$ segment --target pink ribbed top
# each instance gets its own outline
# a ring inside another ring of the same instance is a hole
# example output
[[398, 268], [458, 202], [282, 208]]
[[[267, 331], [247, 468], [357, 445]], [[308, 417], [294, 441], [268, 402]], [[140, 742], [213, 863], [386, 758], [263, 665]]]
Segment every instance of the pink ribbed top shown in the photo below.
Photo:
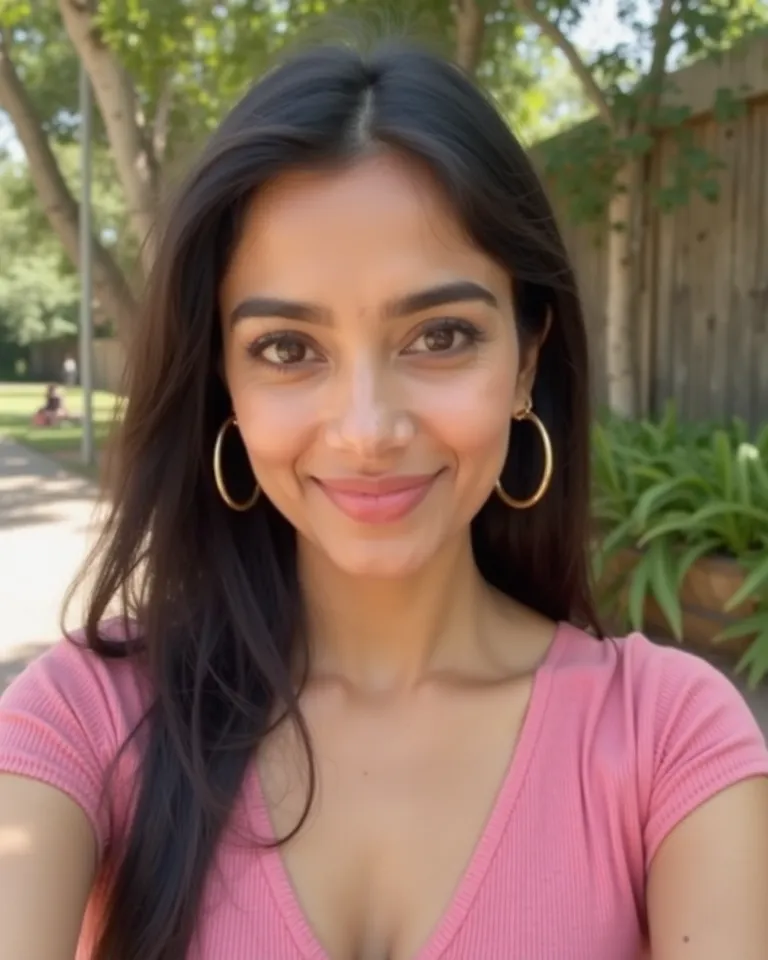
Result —
[[[537, 674], [523, 728], [487, 825], [440, 921], [414, 960], [631, 960], [644, 949], [645, 885], [649, 864], [664, 837], [688, 813], [721, 789], [744, 778], [768, 774], [768, 750], [753, 717], [729, 681], [706, 663], [677, 649], [658, 647], [639, 635], [602, 642], [563, 624]], [[126, 831], [129, 820], [129, 785], [133, 782], [138, 756], [127, 749], [101, 804], [106, 768], [138, 718], [143, 701], [136, 672], [129, 662], [105, 662], [64, 640], [19, 676], [0, 700], [0, 769], [39, 779], [64, 791], [86, 812], [96, 833], [105, 867], [110, 867], [110, 852]], [[302, 914], [279, 852], [245, 845], [240, 832], [225, 837], [208, 881], [194, 943], [186, 960], [330, 960]], [[239, 806], [260, 837], [271, 833], [255, 771], [247, 780]], [[97, 883], [86, 918], [77, 960], [89, 958], [89, 935], [102, 903]]]

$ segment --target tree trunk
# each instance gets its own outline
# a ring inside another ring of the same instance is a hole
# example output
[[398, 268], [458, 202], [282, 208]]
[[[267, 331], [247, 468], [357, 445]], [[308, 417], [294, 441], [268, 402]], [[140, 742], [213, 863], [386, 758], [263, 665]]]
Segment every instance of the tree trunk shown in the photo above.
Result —
[[147, 273], [151, 266], [155, 251], [153, 230], [157, 206], [156, 171], [149, 138], [140, 121], [140, 109], [133, 82], [109, 48], [102, 43], [94, 27], [93, 20], [85, 5], [75, 0], [58, 0], [65, 28], [91, 80], [95, 98], [101, 114], [127, 205], [131, 227], [140, 245], [142, 265]]
[[619, 172], [608, 211], [609, 223], [607, 257], [606, 330], [606, 363], [608, 402], [611, 411], [623, 417], [634, 417], [637, 408], [635, 365], [636, 325], [633, 293], [636, 288], [636, 273], [642, 261], [642, 252], [639, 248], [637, 205], [641, 202], [641, 192], [638, 180], [638, 162], [626, 164]]
[[481, 59], [485, 27], [484, 13], [478, 0], [454, 0], [454, 15], [456, 27], [456, 63], [470, 75], [474, 75]]
[[[26, 155], [32, 180], [51, 227], [58, 236], [75, 268], [79, 268], [80, 255], [78, 222], [79, 218], [78, 206], [63, 177], [49, 143], [33, 107], [6, 51], [0, 45], [0, 106], [9, 116]], [[102, 309], [115, 321], [122, 336], [130, 330], [135, 314], [136, 304], [129, 285], [119, 267], [108, 251], [93, 237], [93, 277], [94, 293]]]

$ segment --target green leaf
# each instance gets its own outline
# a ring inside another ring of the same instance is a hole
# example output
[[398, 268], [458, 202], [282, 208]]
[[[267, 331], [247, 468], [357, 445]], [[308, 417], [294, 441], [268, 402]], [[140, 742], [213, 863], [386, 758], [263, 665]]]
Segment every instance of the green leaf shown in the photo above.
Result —
[[631, 534], [633, 520], [630, 516], [605, 535], [600, 543], [599, 548], [604, 557], [608, 557], [617, 551], [633, 544]]
[[630, 575], [629, 586], [627, 598], [629, 621], [633, 630], [642, 630], [644, 623], [644, 607], [649, 585], [650, 569], [647, 555], [643, 555]]
[[664, 540], [660, 539], [653, 542], [649, 548], [647, 556], [647, 561], [649, 569], [649, 585], [651, 590], [670, 626], [673, 636], [678, 640], [682, 640], [682, 611], [677, 592], [677, 577], [671, 563], [671, 552], [668, 544]]
[[754, 450], [759, 457], [758, 451], [750, 445], [742, 442], [737, 449], [734, 472], [736, 491], [739, 499], [742, 504], [751, 504], [753, 500], [752, 493], [752, 480], [751, 461], [746, 451]]
[[730, 518], [737, 516], [742, 516], [750, 519], [761, 525], [764, 529], [768, 529], [768, 511], [746, 504], [722, 502], [705, 505], [690, 517], [690, 527], [697, 527], [707, 520], [724, 516]]
[[650, 151], [654, 143], [653, 137], [645, 133], [636, 133], [628, 137], [616, 141], [616, 148], [635, 158], [643, 156]]
[[746, 104], [743, 98], [737, 97], [731, 88], [719, 87], [716, 92], [713, 108], [713, 112], [717, 123], [726, 123], [735, 119], [743, 115], [746, 110]]
[[638, 546], [642, 548], [646, 546], [654, 539], [671, 534], [676, 534], [681, 538], [696, 525], [693, 522], [690, 514], [679, 512], [674, 512], [669, 515], [663, 520], [650, 528], [638, 541]]
[[605, 472], [610, 482], [611, 487], [616, 490], [621, 488], [612, 449], [607, 436], [606, 432], [602, 426], [598, 424], [594, 427], [592, 436], [594, 449], [597, 455], [598, 462]]
[[748, 649], [736, 665], [736, 672], [742, 672], [747, 671], [747, 682], [749, 687], [754, 689], [768, 673], [768, 627], [764, 627], [762, 631], [756, 636]]
[[760, 590], [768, 585], [768, 555], [745, 577], [743, 584], [729, 599], [725, 605], [725, 610], [730, 611], [759, 592]]
[[763, 609], [751, 615], [741, 618], [735, 623], [719, 632], [714, 639], [716, 643], [750, 636], [768, 629], [768, 611]]
[[664, 483], [668, 481], [668, 472], [660, 468], [649, 463], [630, 466], [629, 471], [632, 475], [639, 478], [648, 480], [653, 483]]
[[714, 537], [709, 537], [698, 543], [692, 545], [680, 554], [675, 567], [676, 576], [675, 581], [675, 589], [679, 592], [682, 587], [685, 577], [693, 565], [704, 556], [715, 552], [720, 545], [719, 539]]
[[720, 195], [720, 184], [718, 180], [710, 177], [700, 180], [697, 184], [697, 189], [699, 193], [703, 198], [711, 203], [718, 202]]
[[665, 501], [676, 502], [680, 493], [684, 493], [687, 488], [704, 486], [701, 478], [691, 475], [670, 478], [658, 483], [644, 492], [638, 500], [634, 513], [636, 523], [640, 527], [645, 526], [654, 510], [665, 506]]
[[729, 437], [724, 430], [716, 430], [712, 438], [712, 448], [716, 470], [722, 486], [723, 497], [727, 500], [732, 500], [734, 487], [733, 470], [734, 456]]
[[768, 422], [765, 422], [760, 428], [754, 442], [763, 457], [768, 456]]

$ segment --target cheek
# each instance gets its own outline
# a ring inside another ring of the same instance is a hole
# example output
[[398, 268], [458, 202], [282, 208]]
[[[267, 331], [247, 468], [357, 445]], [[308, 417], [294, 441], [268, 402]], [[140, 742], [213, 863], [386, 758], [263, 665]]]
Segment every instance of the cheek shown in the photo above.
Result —
[[298, 389], [294, 386], [289, 389], [281, 389], [279, 385], [267, 387], [263, 386], [232, 390], [233, 408], [239, 424], [241, 434], [254, 470], [257, 474], [266, 469], [291, 468], [310, 443], [316, 431], [317, 419], [317, 404], [313, 401], [310, 391]]
[[473, 468], [483, 469], [483, 462], [491, 458], [495, 461], [503, 454], [508, 435], [515, 388], [514, 368], [494, 362], [476, 368], [462, 377], [451, 378], [441, 390], [426, 391], [421, 407], [422, 414], [432, 433], [439, 436], [443, 443], [454, 451], [457, 457], [467, 463], [471, 458]]

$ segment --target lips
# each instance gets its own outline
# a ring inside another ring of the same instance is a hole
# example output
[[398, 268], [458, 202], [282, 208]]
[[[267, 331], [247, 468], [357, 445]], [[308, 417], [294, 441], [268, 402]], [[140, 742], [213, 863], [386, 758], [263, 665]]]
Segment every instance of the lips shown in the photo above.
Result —
[[420, 504], [430, 491], [438, 474], [427, 475], [338, 478], [322, 480], [314, 479], [317, 485], [334, 505], [349, 517], [358, 522], [377, 524], [394, 522], [405, 517]]

